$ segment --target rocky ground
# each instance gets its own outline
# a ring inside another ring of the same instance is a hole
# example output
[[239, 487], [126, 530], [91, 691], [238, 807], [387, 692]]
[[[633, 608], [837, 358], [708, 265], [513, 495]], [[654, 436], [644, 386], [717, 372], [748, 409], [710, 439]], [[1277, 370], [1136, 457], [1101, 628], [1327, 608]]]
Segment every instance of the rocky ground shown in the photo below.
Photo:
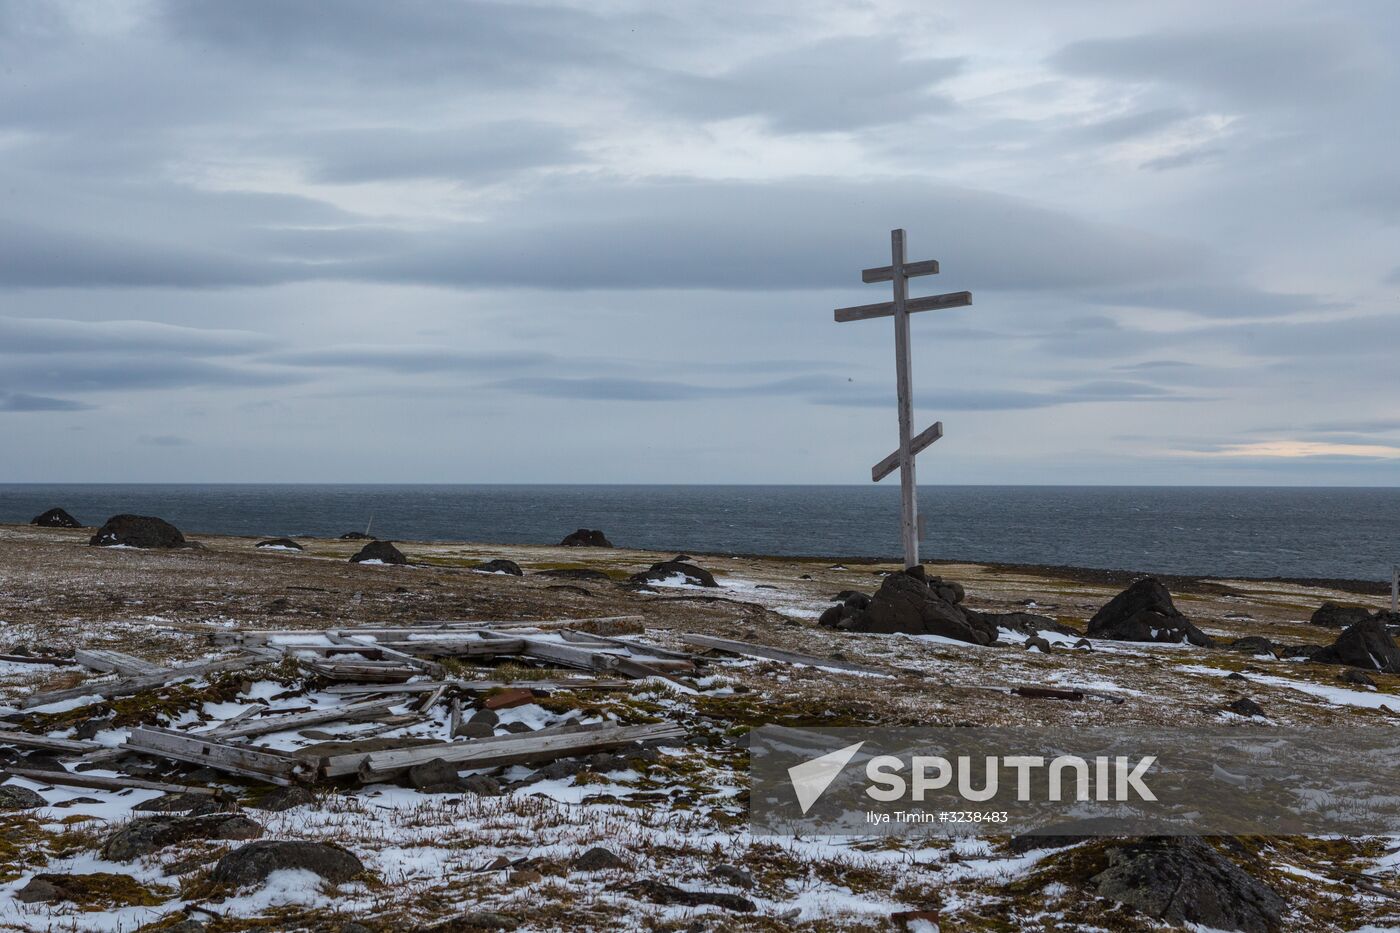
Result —
[[[1400, 726], [1400, 675], [1369, 673], [1374, 685], [1343, 681], [1344, 667], [1230, 649], [1096, 640], [1074, 649], [1090, 618], [1133, 579], [1133, 574], [952, 563], [928, 569], [965, 587], [965, 606], [987, 613], [1034, 612], [1076, 631], [1048, 636], [1049, 652], [1025, 650], [1026, 635], [1004, 630], [995, 645], [835, 630], [815, 624], [839, 591], [873, 592], [893, 565], [692, 554], [719, 587], [681, 583], [674, 576], [630, 584], [628, 577], [674, 555], [627, 550], [397, 542], [409, 565], [351, 564], [364, 542], [299, 538], [304, 550], [257, 550], [254, 539], [195, 535], [202, 547], [175, 551], [87, 547], [90, 530], [0, 526], [0, 652], [113, 648], [159, 663], [216, 655], [210, 627], [308, 628], [422, 621], [635, 617], [633, 638], [680, 651], [684, 632], [736, 639], [880, 668], [888, 677], [729, 656], [677, 685], [658, 680], [618, 694], [556, 694], [518, 716], [679, 721], [688, 737], [641, 758], [490, 775], [505, 792], [433, 794], [394, 784], [324, 786], [284, 809], [262, 810], [266, 790], [213, 775], [170, 770], [161, 780], [221, 783], [240, 811], [179, 832], [171, 844], [122, 848], [111, 843], [160, 793], [87, 790], [14, 780], [3, 786], [40, 793], [43, 807], [0, 802], [0, 927], [11, 929], [399, 930], [424, 929], [858, 929], [1031, 930], [1150, 929], [1191, 918], [1180, 906], [1124, 893], [1145, 866], [1217, 876], [1241, 870], [1255, 883], [1265, 929], [1352, 930], [1400, 925], [1400, 843], [1387, 839], [1214, 839], [1164, 853], [1106, 839], [1058, 848], [1033, 848], [1006, 838], [882, 841], [757, 838], [746, 831], [744, 730], [755, 725], [1214, 725], [1244, 723]], [[1341, 582], [1165, 579], [1180, 612], [1217, 643], [1258, 635], [1279, 646], [1330, 643], [1339, 634], [1306, 621], [1323, 601], [1382, 608], [1382, 588]], [[65, 738], [99, 719], [101, 740], [115, 745], [131, 725], [184, 723], [226, 716], [228, 705], [308, 688], [295, 671], [277, 670], [103, 704], [53, 710], [42, 733]], [[344, 872], [306, 867], [284, 851], [263, 876], [226, 869], [221, 857], [256, 838], [261, 843], [334, 843], [357, 861]], [[0, 661], [0, 703], [78, 680], [69, 669]], [[1008, 695], [1010, 686], [1084, 688], [1090, 695], [1076, 702]], [[493, 558], [517, 562], [525, 576], [481, 573], [473, 568]], [[1259, 705], [1263, 719], [1226, 711], [1245, 697]], [[462, 676], [502, 674], [463, 666]]]

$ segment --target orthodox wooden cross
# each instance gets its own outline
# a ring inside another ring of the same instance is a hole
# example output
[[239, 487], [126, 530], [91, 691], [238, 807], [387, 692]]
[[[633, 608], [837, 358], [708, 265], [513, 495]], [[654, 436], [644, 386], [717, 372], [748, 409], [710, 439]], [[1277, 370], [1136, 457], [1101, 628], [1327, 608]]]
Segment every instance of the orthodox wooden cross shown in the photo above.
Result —
[[918, 567], [919, 521], [916, 498], [915, 456], [943, 435], [943, 423], [937, 422], [917, 435], [912, 435], [912, 393], [909, 336], [909, 314], [920, 311], [960, 307], [971, 305], [971, 293], [966, 291], [910, 299], [907, 294], [908, 278], [939, 273], [937, 260], [907, 262], [904, 229], [891, 230], [891, 265], [862, 270], [862, 281], [866, 283], [892, 282], [893, 301], [838, 309], [834, 317], [837, 323], [890, 316], [894, 319], [899, 433], [899, 447], [872, 468], [872, 480], [877, 482], [898, 468], [901, 475], [902, 512], [902, 539], [906, 567]]

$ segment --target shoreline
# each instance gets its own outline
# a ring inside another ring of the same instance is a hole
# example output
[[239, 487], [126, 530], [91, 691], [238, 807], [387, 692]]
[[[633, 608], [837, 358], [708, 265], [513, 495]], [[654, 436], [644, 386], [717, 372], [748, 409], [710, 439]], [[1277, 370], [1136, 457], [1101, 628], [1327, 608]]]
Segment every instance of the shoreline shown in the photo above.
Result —
[[[1010, 561], [938, 558], [921, 561], [927, 567], [977, 566], [995, 572], [1030, 574], [1078, 583], [1111, 586], [1125, 586], [1141, 576], [1154, 576], [1170, 588], [1187, 592], [1208, 588], [1217, 590], [1231, 580], [1277, 584], [1343, 591], [1362, 596], [1389, 596], [1390, 581], [1348, 578], [1277, 576], [1256, 576], [1245, 574], [1184, 574], [1137, 569]], [[582, 553], [616, 551], [672, 556], [682, 554], [715, 559], [735, 559], [833, 565], [896, 566], [902, 562], [898, 556], [860, 555], [794, 555], [755, 553], [738, 551], [726, 552], [679, 548], [674, 549], [638, 548], [617, 545], [612, 548], [569, 548]], [[383, 540], [428, 547], [454, 547], [503, 550], [513, 548], [556, 549], [561, 545], [542, 542], [521, 543], [398, 537]], [[25, 523], [0, 523], [0, 529], [87, 532], [96, 532], [96, 526], [85, 526], [80, 529], [50, 529]], [[261, 536], [195, 531], [186, 532], [188, 537], [245, 540], [258, 540]], [[286, 536], [299, 540], [335, 542], [353, 540], [307, 534]]]

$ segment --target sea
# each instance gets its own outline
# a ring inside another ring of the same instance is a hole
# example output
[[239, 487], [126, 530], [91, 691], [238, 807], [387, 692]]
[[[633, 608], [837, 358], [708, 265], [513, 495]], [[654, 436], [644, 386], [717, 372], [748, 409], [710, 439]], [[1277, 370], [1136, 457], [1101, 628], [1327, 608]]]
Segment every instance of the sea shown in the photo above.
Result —
[[[190, 534], [333, 536], [361, 530], [386, 539], [485, 542], [501, 544], [554, 544], [577, 527], [599, 528], [618, 546], [707, 553], [886, 558], [900, 553], [898, 486], [743, 485], [240, 485], [0, 484], [0, 523], [22, 523], [57, 505], [91, 526], [118, 512], [160, 516]], [[986, 561], [1220, 576], [1333, 578], [1387, 581], [1400, 557], [1400, 488], [1013, 486], [924, 486], [918, 495], [925, 526], [920, 553], [927, 559]]]

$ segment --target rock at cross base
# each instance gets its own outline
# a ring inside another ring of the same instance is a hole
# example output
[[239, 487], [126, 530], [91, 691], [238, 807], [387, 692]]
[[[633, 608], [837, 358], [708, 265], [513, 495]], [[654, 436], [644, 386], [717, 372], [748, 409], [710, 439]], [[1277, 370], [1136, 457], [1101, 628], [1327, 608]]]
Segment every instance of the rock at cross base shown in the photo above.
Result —
[[629, 578], [630, 582], [639, 584], [662, 583], [680, 576], [686, 584], [705, 587], [719, 587], [714, 578], [708, 571], [689, 563], [674, 560], [655, 563], [646, 571], [634, 574]]
[[32, 809], [48, 806], [45, 798], [32, 789], [10, 784], [0, 785], [0, 811]]
[[263, 829], [259, 824], [243, 816], [235, 814], [213, 814], [202, 816], [155, 816], [135, 820], [112, 833], [104, 843], [101, 851], [104, 858], [115, 861], [126, 861], [156, 852], [168, 846], [192, 839], [211, 840], [244, 840], [255, 839], [262, 835]]
[[1150, 917], [1178, 926], [1190, 923], [1221, 930], [1239, 930], [1248, 933], [1271, 933], [1281, 929], [1284, 900], [1274, 891], [1197, 837], [1151, 837], [1107, 849], [1108, 868], [1089, 880], [1103, 896], [1128, 905]]
[[177, 527], [157, 517], [123, 514], [110, 517], [89, 541], [89, 546], [121, 546], [138, 548], [171, 549], [188, 547], [188, 543]]
[[837, 628], [849, 631], [887, 634], [898, 633], [941, 636], [974, 644], [989, 645], [997, 642], [997, 628], [974, 613], [966, 612], [954, 601], [962, 599], [962, 587], [935, 577], [924, 578], [920, 567], [914, 572], [892, 573], [885, 577], [867, 607], [855, 612], [835, 624]]
[[1344, 628], [1371, 617], [1371, 613], [1367, 608], [1356, 606], [1342, 606], [1327, 600], [1311, 615], [1310, 624], [1327, 627]]
[[1342, 664], [1358, 668], [1389, 673], [1400, 673], [1400, 650], [1378, 617], [1372, 617], [1352, 625], [1341, 634], [1334, 643], [1312, 654], [1311, 660], [1321, 663]]
[[1098, 611], [1089, 622], [1086, 634], [1091, 638], [1102, 638], [1122, 641], [1179, 643], [1183, 641], [1202, 647], [1212, 647], [1214, 642], [1176, 609], [1166, 588], [1155, 577], [1144, 577], [1134, 582]]
[[73, 516], [64, 509], [55, 507], [42, 513], [31, 520], [30, 524], [36, 526], [58, 528], [79, 528], [84, 527]]
[[565, 537], [561, 542], [560, 546], [573, 547], [591, 547], [612, 548], [613, 544], [609, 541], [601, 530], [580, 528]]
[[374, 540], [363, 547], [360, 551], [350, 558], [350, 562], [358, 563], [377, 562], [384, 564], [403, 565], [408, 563], [407, 558], [389, 541]]
[[211, 877], [216, 883], [240, 887], [259, 883], [274, 871], [286, 869], [301, 869], [308, 870], [335, 884], [347, 882], [365, 870], [364, 866], [354, 854], [336, 845], [301, 841], [260, 841], [247, 844], [224, 855], [216, 864]]

